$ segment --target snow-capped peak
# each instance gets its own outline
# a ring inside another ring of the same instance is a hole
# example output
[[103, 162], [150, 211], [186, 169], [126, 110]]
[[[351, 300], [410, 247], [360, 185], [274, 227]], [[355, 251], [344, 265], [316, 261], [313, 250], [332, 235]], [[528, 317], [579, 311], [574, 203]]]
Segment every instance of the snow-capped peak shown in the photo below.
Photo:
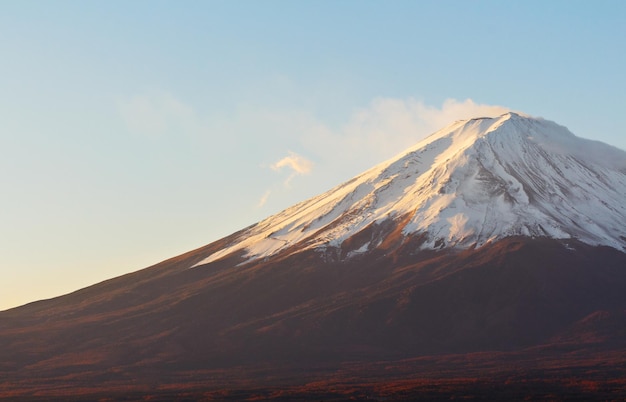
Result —
[[[424, 139], [408, 150], [323, 194], [298, 204], [264, 220], [244, 231], [232, 245], [210, 256], [198, 265], [214, 261], [236, 251], [245, 250], [248, 259], [267, 257], [296, 245], [300, 249], [338, 247], [346, 240], [369, 226], [391, 220], [398, 221], [403, 236], [422, 235], [421, 248], [470, 247], [513, 235], [540, 236], [562, 239], [574, 238], [593, 245], [607, 245], [626, 251], [626, 152], [602, 143], [576, 137], [565, 128], [552, 122], [515, 113], [507, 113], [495, 118], [478, 118], [456, 122]], [[351, 256], [376, 248], [383, 239], [371, 238], [352, 251]]]

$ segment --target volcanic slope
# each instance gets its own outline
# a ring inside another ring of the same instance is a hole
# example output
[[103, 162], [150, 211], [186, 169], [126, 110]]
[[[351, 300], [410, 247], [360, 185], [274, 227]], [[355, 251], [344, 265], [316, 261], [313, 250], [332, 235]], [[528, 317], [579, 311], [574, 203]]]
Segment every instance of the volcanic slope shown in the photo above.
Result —
[[[538, 355], [549, 360], [544, 366], [566, 368], [571, 376], [600, 372], [599, 378], [626, 378], [626, 314], [626, 153], [609, 145], [577, 138], [563, 127], [548, 121], [510, 113], [494, 118], [481, 118], [457, 122], [418, 143], [415, 147], [340, 186], [209, 245], [150, 267], [59, 297], [0, 312], [0, 396], [15, 398], [105, 395], [112, 393], [199, 389], [254, 388], [270, 382], [281, 387], [321, 381], [351, 363], [355, 373], [379, 382], [407, 375], [406, 359], [432, 356], [441, 374], [463, 377], [470, 371], [481, 377], [512, 369], [508, 363], [514, 354], [519, 370], [542, 377], [533, 367]], [[379, 361], [406, 362], [390, 366]], [[481, 352], [479, 368], [473, 364]]]
[[[402, 154], [319, 196], [299, 204], [265, 220], [243, 232], [233, 244], [210, 256], [200, 264], [211, 262], [238, 250], [244, 250], [248, 260], [263, 258], [285, 250], [319, 249], [336, 248], [365, 228], [391, 220], [400, 223], [400, 235], [409, 237], [422, 236], [421, 249], [480, 246], [488, 242], [515, 235], [564, 239], [573, 238], [592, 245], [606, 245], [626, 251], [624, 227], [626, 220], [626, 153], [609, 145], [576, 137], [565, 128], [549, 121], [508, 113], [497, 118], [481, 118], [458, 122], [433, 134]], [[366, 252], [378, 246], [386, 239], [379, 237], [355, 244], [350, 255]]]

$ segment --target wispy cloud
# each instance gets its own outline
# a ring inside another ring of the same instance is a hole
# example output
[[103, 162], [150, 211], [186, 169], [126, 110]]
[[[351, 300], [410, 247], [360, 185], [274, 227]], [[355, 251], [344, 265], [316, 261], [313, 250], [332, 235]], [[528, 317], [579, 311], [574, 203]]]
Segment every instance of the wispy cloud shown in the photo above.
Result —
[[277, 171], [282, 169], [284, 167], [289, 167], [295, 172], [299, 174], [306, 174], [310, 173], [313, 166], [313, 163], [302, 156], [290, 151], [288, 156], [283, 158], [277, 162], [271, 165], [272, 169]]
[[[510, 111], [507, 107], [477, 103], [471, 99], [462, 100], [448, 99], [439, 106], [433, 106], [412, 98], [403, 99], [393, 98], [376, 98], [365, 107], [355, 110], [346, 116], [343, 124], [331, 125], [305, 110], [257, 110], [253, 113], [241, 115], [240, 121], [258, 131], [270, 133], [264, 140], [273, 147], [279, 146], [283, 142], [288, 142], [304, 150], [308, 155], [314, 155], [319, 162], [315, 167], [315, 175], [311, 175], [310, 183], [321, 183], [336, 184], [404, 150], [430, 134], [457, 120], [479, 117], [494, 117]], [[313, 173], [313, 164], [309, 159], [290, 151], [288, 155], [269, 165], [272, 170], [289, 172], [281, 187], [288, 188], [297, 176]], [[265, 205], [268, 201], [268, 192], [259, 201], [258, 205]], [[277, 200], [284, 196], [278, 187], [274, 187]]]
[[441, 107], [431, 106], [414, 99], [376, 98], [366, 107], [354, 111], [345, 125], [337, 129], [320, 129], [319, 123], [311, 126], [302, 139], [306, 147], [318, 154], [325, 155], [331, 160], [339, 160], [345, 162], [349, 159], [366, 159], [369, 164], [378, 162], [403, 150], [435, 131], [457, 120], [479, 117], [488, 117], [497, 116], [507, 112], [509, 108], [493, 105], [479, 104], [470, 99], [459, 101], [455, 99], [447, 99]]
[[434, 131], [443, 127], [457, 120], [468, 119], [478, 117], [496, 117], [512, 110], [502, 106], [475, 103], [472, 99], [468, 99], [461, 101], [450, 98], [445, 100], [440, 108], [426, 105], [422, 102], [417, 101], [410, 99], [406, 101], [411, 107], [419, 120], [421, 120], [429, 126], [430, 131]]
[[267, 190], [261, 197], [258, 202], [257, 204], [257, 208], [260, 208], [264, 206], [267, 202], [271, 193], [271, 190]]
[[311, 161], [300, 155], [290, 151], [288, 156], [286, 156], [270, 166], [272, 170], [279, 171], [284, 168], [288, 168], [292, 171], [284, 183], [285, 186], [288, 186], [293, 178], [299, 175], [308, 174], [310, 173], [313, 167], [313, 163]]
[[[271, 184], [272, 178], [259, 176], [257, 191], [263, 192], [256, 204], [257, 209], [285, 197], [294, 180], [300, 176], [309, 175], [307, 189], [318, 184], [322, 190], [327, 185], [336, 184], [402, 151], [433, 132], [459, 119], [494, 116], [510, 111], [505, 107], [478, 103], [470, 99], [460, 100], [448, 99], [439, 106], [433, 106], [412, 98], [376, 98], [364, 106], [347, 113], [342, 121], [332, 123], [319, 117], [312, 109], [241, 104], [233, 115], [214, 110], [196, 110], [187, 103], [166, 91], [156, 91], [128, 97], [118, 102], [118, 110], [129, 132], [149, 138], [177, 137], [186, 136], [194, 145], [206, 150], [208, 160], [218, 160], [227, 164], [222, 155], [244, 155], [242, 160], [229, 166], [233, 169], [253, 169], [263, 156], [277, 149], [300, 149], [306, 157], [293, 151], [264, 166], [281, 173], [281, 183]], [[315, 156], [316, 165], [309, 159], [308, 155]]]

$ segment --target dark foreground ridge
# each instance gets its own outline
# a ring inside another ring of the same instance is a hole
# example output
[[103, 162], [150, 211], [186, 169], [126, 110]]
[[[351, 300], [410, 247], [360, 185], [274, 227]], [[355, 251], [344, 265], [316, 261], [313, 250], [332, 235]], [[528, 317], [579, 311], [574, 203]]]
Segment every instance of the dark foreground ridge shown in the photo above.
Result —
[[0, 397], [13, 400], [88, 400], [109, 397], [115, 400], [203, 400], [339, 400], [375, 398], [441, 400], [460, 395], [497, 399], [522, 399], [530, 395], [536, 400], [621, 400], [626, 394], [626, 254], [608, 247], [594, 247], [573, 241], [566, 243], [549, 239], [511, 238], [474, 250], [429, 252], [411, 256], [397, 243], [366, 257], [339, 263], [326, 262], [314, 251], [237, 266], [238, 257], [191, 269], [187, 268], [222, 246], [219, 242], [136, 273], [113, 279], [65, 296], [0, 312]]

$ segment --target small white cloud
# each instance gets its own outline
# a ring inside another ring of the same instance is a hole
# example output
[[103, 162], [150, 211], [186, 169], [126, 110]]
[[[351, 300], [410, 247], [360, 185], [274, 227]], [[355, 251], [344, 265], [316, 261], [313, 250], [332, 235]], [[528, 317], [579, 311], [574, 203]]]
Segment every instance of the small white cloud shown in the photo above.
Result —
[[284, 185], [288, 187], [290, 183], [296, 176], [310, 173], [313, 167], [313, 163], [309, 160], [300, 155], [290, 151], [288, 156], [285, 157], [270, 166], [270, 168], [276, 171], [279, 171], [285, 168], [292, 170], [292, 172], [285, 181]]
[[284, 167], [289, 167], [295, 172], [299, 174], [307, 174], [311, 172], [313, 166], [312, 162], [302, 156], [290, 151], [288, 156], [285, 157], [270, 166], [273, 170], [277, 171], [282, 169]]

